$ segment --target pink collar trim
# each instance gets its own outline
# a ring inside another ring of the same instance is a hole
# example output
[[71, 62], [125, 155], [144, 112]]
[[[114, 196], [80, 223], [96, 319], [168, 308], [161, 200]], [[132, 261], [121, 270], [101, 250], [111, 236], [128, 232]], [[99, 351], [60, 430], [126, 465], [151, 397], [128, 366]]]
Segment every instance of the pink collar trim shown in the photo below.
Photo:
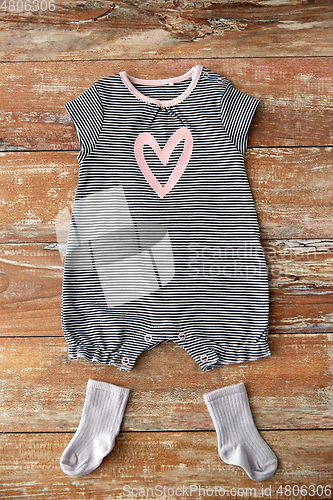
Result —
[[[191, 69], [181, 76], [165, 79], [150, 80], [137, 78], [129, 75], [124, 71], [119, 73], [123, 83], [133, 95], [143, 102], [152, 103], [162, 107], [169, 107], [180, 103], [191, 93], [196, 86], [201, 74], [203, 66], [199, 65], [195, 65]], [[191, 83], [185, 91], [177, 97], [168, 101], [162, 101], [145, 95], [138, 91], [133, 84], [138, 84], [153, 85], [157, 86], [181, 82], [191, 77], [192, 79]]]

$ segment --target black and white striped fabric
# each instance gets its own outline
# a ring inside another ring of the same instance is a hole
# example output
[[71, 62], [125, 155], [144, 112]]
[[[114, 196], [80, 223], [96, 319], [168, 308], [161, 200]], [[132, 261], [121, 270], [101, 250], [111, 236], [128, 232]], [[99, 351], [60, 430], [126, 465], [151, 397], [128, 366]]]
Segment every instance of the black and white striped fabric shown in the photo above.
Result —
[[257, 216], [244, 165], [248, 130], [259, 101], [235, 88], [227, 79], [197, 64], [182, 76], [160, 80], [144, 80], [132, 77], [125, 72], [98, 80], [91, 87], [65, 106], [76, 128], [80, 142], [78, 184], [72, 213], [65, 258], [62, 300], [62, 321], [64, 334], [69, 346], [68, 359], [83, 358], [130, 371], [141, 353], [163, 342], [172, 341], [183, 347], [204, 371], [226, 364], [258, 359], [270, 355], [267, 339], [268, 329], [268, 284], [266, 263], [260, 240]]

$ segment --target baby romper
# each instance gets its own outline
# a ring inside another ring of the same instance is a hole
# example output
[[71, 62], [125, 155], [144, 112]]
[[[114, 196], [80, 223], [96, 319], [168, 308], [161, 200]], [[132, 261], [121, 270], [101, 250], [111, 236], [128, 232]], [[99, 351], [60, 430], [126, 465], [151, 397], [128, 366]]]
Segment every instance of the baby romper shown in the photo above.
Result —
[[[62, 322], [71, 360], [81, 357], [130, 371], [140, 353], [169, 340], [180, 344], [205, 371], [224, 364], [257, 359], [270, 355], [267, 341], [268, 319], [268, 283], [265, 259], [260, 242], [257, 217], [244, 166], [248, 129], [259, 101], [235, 89], [229, 80], [197, 64], [182, 76], [161, 80], [144, 80], [131, 77], [125, 72], [99, 80], [66, 106], [80, 139], [79, 178], [71, 219], [65, 257], [62, 302]], [[258, 432], [253, 420], [244, 384], [240, 383], [205, 393], [204, 399], [217, 432], [219, 455], [225, 463], [240, 466], [253, 481], [264, 481], [277, 469], [277, 458]], [[130, 389], [89, 379], [82, 416], [77, 430], [60, 458], [60, 467], [68, 476], [82, 476], [95, 470], [114, 446], [120, 428]]]
[[62, 300], [62, 326], [69, 349], [69, 359], [83, 358], [130, 371], [141, 353], [163, 342], [172, 341], [182, 346], [204, 371], [226, 364], [258, 359], [270, 355], [267, 339], [268, 327], [268, 284], [266, 263], [260, 240], [257, 216], [244, 165], [248, 130], [259, 101], [235, 88], [227, 79], [199, 64], [180, 76], [159, 80], [146, 80], [132, 77], [124, 72], [101, 79], [65, 106], [76, 128], [80, 142], [78, 183], [72, 212], [65, 259]]

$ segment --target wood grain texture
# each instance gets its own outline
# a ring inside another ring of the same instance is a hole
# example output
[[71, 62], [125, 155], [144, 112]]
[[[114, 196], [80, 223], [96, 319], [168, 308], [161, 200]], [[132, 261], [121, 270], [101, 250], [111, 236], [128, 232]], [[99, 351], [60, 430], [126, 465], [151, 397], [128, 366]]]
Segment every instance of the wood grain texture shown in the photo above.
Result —
[[[268, 239], [319, 238], [331, 238], [333, 231], [333, 200], [332, 196], [333, 184], [332, 172], [333, 164], [332, 148], [254, 148], [247, 151], [246, 166], [247, 172], [258, 214], [261, 236]], [[0, 189], [4, 210], [0, 232], [0, 242], [55, 241], [55, 221], [61, 211], [67, 208], [71, 211], [78, 179], [77, 152], [20, 152], [15, 153], [0, 153], [0, 170], [2, 182]]]
[[264, 57], [315, 56], [332, 56], [332, 12], [330, 0], [295, 0], [272, 2], [268, 0], [237, 1], [231, 0], [200, 1], [184, 0], [131, 0], [115, 2], [97, 1], [98, 2], [54, 0], [55, 10], [41, 9], [37, 10], [36, 1], [32, 2], [34, 8], [29, 12], [18, 12], [22, 7], [16, 8], [13, 12], [1, 10], [2, 26], [0, 33], [0, 57], [2, 61], [128, 59], [194, 58], [203, 57], [217, 58], [224, 57], [255, 57], [259, 54]]
[[[333, 268], [333, 240], [266, 240], [262, 241], [268, 267], [270, 291], [270, 331], [277, 333], [293, 332], [298, 333], [332, 332], [333, 328]], [[0, 302], [1, 310], [0, 314], [2, 326], [0, 336], [47, 336], [62, 335], [60, 315], [63, 266], [56, 243], [46, 243], [34, 244], [0, 244]], [[202, 257], [191, 263], [197, 267], [210, 265], [215, 263]]]
[[65, 338], [0, 338], [1, 414], [0, 428], [2, 432], [36, 432], [75, 431], [82, 411], [88, 378], [130, 388], [131, 392], [123, 423], [123, 429], [132, 431], [155, 430], [212, 430], [213, 425], [203, 399], [203, 393], [241, 382], [246, 384], [252, 411], [259, 429], [333, 428], [333, 335], [329, 334], [269, 335], [272, 356], [260, 360], [233, 365], [226, 365], [205, 373], [179, 345], [169, 342], [142, 354], [131, 372], [125, 372], [113, 366], [108, 367], [82, 359], [68, 360]]
[[[297, 431], [268, 431], [260, 433], [278, 457], [279, 465], [277, 472], [269, 479], [263, 482], [252, 482], [241, 468], [225, 464], [218, 456], [216, 432], [154, 433], [120, 433], [113, 450], [104, 460], [99, 468], [87, 476], [69, 478], [60, 469], [59, 458], [73, 434], [1, 434], [0, 439], [0, 499], [27, 498], [31, 500], [86, 500], [119, 500], [137, 498], [171, 500], [181, 499], [204, 500], [208, 495], [212, 498], [224, 498], [218, 494], [212, 496], [210, 489], [225, 488], [229, 494], [223, 497], [237, 500], [259, 498], [265, 497], [274, 500], [289, 499], [293, 500], [332, 499], [329, 488], [318, 496], [313, 495], [319, 485], [332, 485], [332, 453], [333, 437], [330, 431], [301, 430]], [[283, 495], [284, 490], [277, 491], [281, 485], [307, 486], [308, 495]], [[183, 491], [183, 486], [188, 489], [183, 496]]]
[[[321, 500], [333, 498], [333, 343], [332, 186], [333, 16], [331, 0], [152, 0], [98, 1], [55, 0], [55, 11], [21, 12], [0, 12], [0, 152], [1, 197], [0, 262], [0, 499], [59, 500], [136, 500], [136, 490], [126, 496], [123, 487], [145, 488], [143, 498], [206, 500], [210, 496], [194, 490], [189, 496], [170, 493], [158, 496], [146, 487], [222, 486], [230, 492], [223, 498], [264, 498], [262, 487], [269, 489], [266, 497], [275, 500]], [[55, 219], [63, 208], [71, 209], [78, 175], [78, 138], [63, 106], [98, 79], [122, 71], [145, 78], [162, 78], [182, 74], [198, 62], [230, 79], [237, 88], [261, 100], [251, 126], [246, 166], [257, 209], [270, 280], [270, 344], [272, 356], [258, 361], [226, 366], [205, 373], [183, 349], [170, 342], [141, 355], [131, 373], [81, 360], [69, 361], [60, 318], [62, 263], [56, 246]], [[218, 456], [216, 434], [202, 396], [205, 392], [243, 381], [246, 385], [255, 423], [280, 460], [276, 474], [262, 484], [250, 481], [242, 469], [224, 464]], [[131, 388], [130, 398], [115, 449], [91, 475], [70, 479], [60, 470], [59, 459], [80, 421], [88, 378]], [[308, 495], [289, 494], [284, 485], [307, 486]], [[330, 485], [330, 491], [309, 489]], [[230, 494], [231, 488], [240, 488], [236, 494]]]
[[144, 61], [82, 61], [70, 63], [70, 70], [67, 62], [39, 62], [20, 64], [0, 64], [0, 97], [2, 121], [0, 130], [1, 150], [5, 151], [36, 150], [69, 150], [78, 148], [78, 139], [74, 128], [64, 108], [65, 103], [76, 97], [98, 79], [125, 70], [136, 76], [155, 78], [160, 78], [182, 74], [196, 63], [200, 63], [231, 80], [236, 87], [261, 100], [250, 129], [249, 146], [273, 147], [294, 146], [328, 146], [333, 144], [332, 108], [333, 92], [331, 75], [333, 71], [333, 59], [321, 57], [315, 58], [292, 58], [213, 59]]
[[332, 302], [333, 282], [333, 249], [331, 240], [287, 240], [283, 241], [263, 240], [263, 244], [268, 268], [270, 293], [270, 332], [333, 332], [333, 306]]

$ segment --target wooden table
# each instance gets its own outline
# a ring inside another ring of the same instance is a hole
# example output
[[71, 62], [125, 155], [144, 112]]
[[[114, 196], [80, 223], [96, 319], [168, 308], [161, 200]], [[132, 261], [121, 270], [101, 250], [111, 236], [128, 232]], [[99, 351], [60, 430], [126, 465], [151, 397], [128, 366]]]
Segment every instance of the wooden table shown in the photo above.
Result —
[[[4, 2], [0, 10], [1, 187], [0, 288], [1, 292], [0, 387], [0, 499], [67, 500], [78, 499], [113, 500], [127, 498], [206, 499], [215, 487], [229, 491], [225, 498], [318, 499], [333, 498], [333, 279], [332, 75], [333, 71], [332, 6], [330, 0], [270, 2], [163, 0], [105, 2], [68, 1]], [[131, 373], [83, 360], [69, 361], [60, 319], [62, 264], [56, 245], [55, 221], [59, 211], [72, 206], [78, 175], [78, 138], [63, 106], [98, 79], [124, 70], [143, 79], [178, 76], [198, 62], [227, 77], [237, 88], [261, 100], [250, 129], [246, 166], [258, 213], [261, 235], [270, 274], [270, 345], [273, 356], [258, 361], [225, 366], [205, 373], [179, 346], [169, 342], [141, 355]], [[277, 473], [262, 484], [251, 481], [242, 469], [224, 464], [218, 456], [216, 435], [202, 393], [244, 381], [257, 428], [279, 458]], [[68, 477], [60, 470], [59, 459], [80, 421], [88, 378], [131, 388], [130, 398], [116, 446], [96, 471], [84, 477]]]

